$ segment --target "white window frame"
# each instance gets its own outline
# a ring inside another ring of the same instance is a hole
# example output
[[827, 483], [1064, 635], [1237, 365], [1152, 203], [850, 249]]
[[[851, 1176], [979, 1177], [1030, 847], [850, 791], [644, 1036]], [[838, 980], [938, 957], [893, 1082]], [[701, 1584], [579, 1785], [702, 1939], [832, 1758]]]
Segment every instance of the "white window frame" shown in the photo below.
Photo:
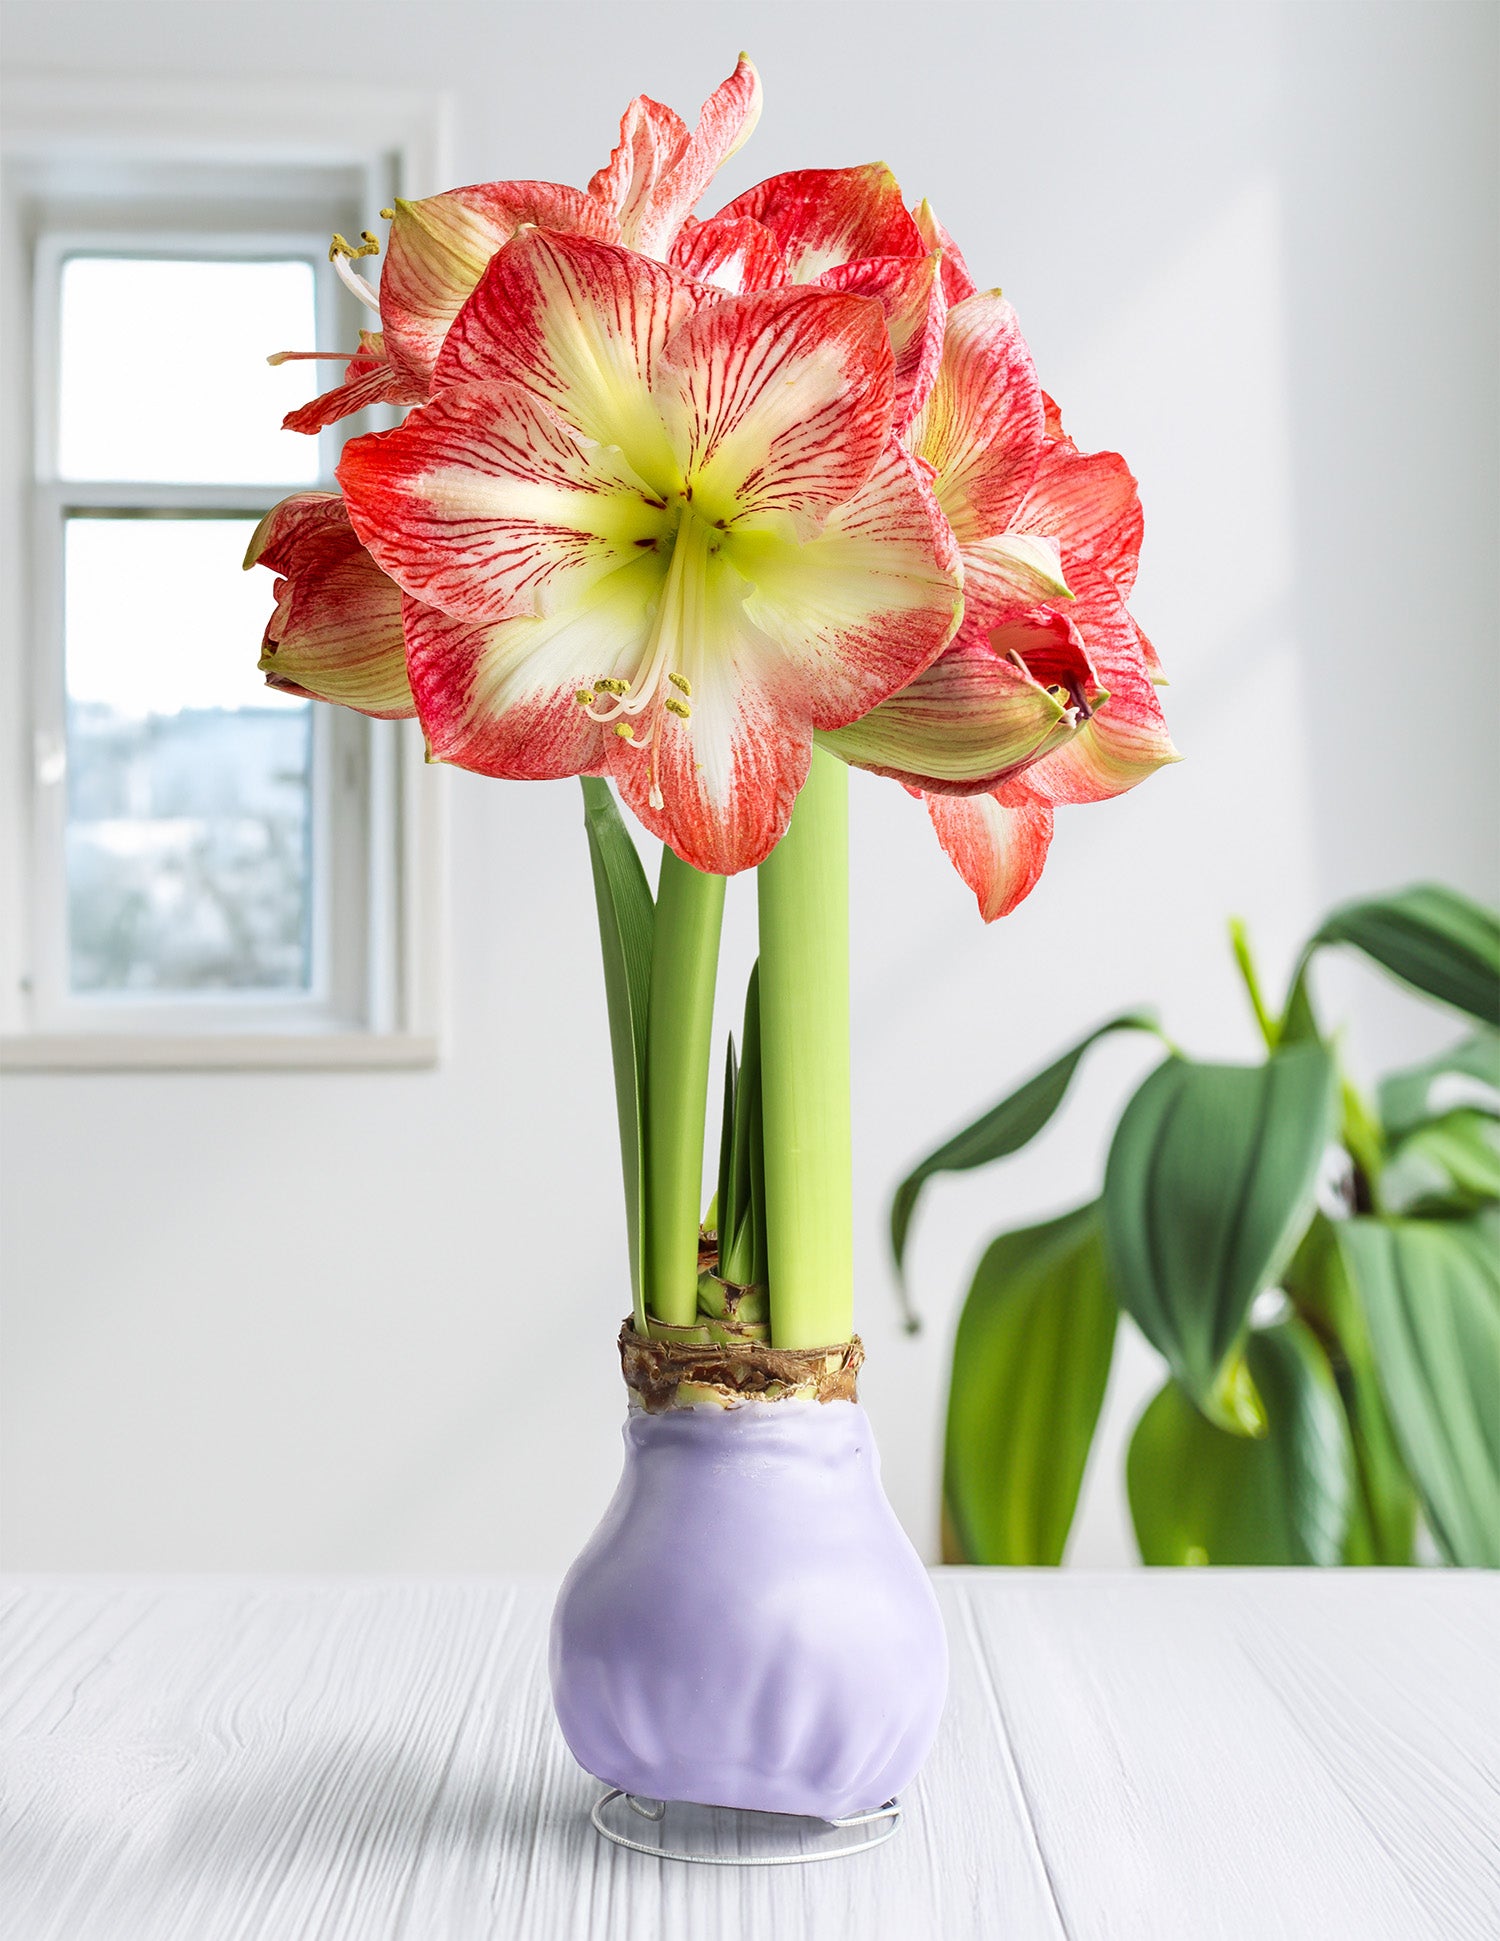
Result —
[[[1, 96], [6, 177], [0, 220], [8, 344], [27, 353], [8, 356], [0, 445], [5, 553], [13, 565], [0, 596], [0, 705], [9, 724], [0, 765], [0, 1064], [25, 1070], [430, 1065], [440, 1055], [444, 859], [442, 771], [426, 768], [415, 723], [383, 723], [313, 703], [317, 879], [310, 991], [82, 997], [67, 989], [65, 898], [66, 748], [61, 596], [65, 518], [134, 508], [254, 516], [298, 485], [227, 487], [59, 482], [55, 465], [57, 305], [63, 261], [78, 254], [304, 259], [317, 266], [320, 334], [342, 342], [356, 321], [326, 263], [328, 232], [349, 223], [349, 196], [370, 211], [400, 194], [427, 194], [443, 180], [445, 108], [441, 99], [359, 87], [325, 89], [33, 79], [6, 84]], [[194, 230], [203, 213], [217, 221], [205, 189], [158, 227], [144, 228], [126, 195], [90, 196], [91, 184], [137, 171], [151, 177], [159, 210], [162, 181], [204, 181], [231, 198], [265, 172], [267, 219]], [[309, 227], [323, 184], [344, 185], [323, 231]], [[322, 434], [320, 472], [329, 478], [343, 434], [367, 420]], [[38, 196], [60, 212], [35, 235], [29, 213]]]

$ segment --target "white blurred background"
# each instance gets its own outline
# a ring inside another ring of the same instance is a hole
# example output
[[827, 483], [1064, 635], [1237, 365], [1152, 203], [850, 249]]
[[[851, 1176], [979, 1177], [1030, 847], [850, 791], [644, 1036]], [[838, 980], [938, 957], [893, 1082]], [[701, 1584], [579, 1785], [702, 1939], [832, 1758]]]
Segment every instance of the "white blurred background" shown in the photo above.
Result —
[[[985, 930], [915, 807], [892, 785], [854, 776], [854, 1009], [861, 1326], [889, 1493], [921, 1550], [935, 1557], [941, 1417], [952, 1324], [974, 1259], [991, 1232], [1072, 1206], [1095, 1191], [1115, 1110], [1149, 1055], [1126, 1042], [1101, 1048], [1057, 1124], [1021, 1159], [931, 1190], [912, 1255], [924, 1333], [901, 1334], [882, 1234], [889, 1190], [914, 1158], [1111, 1010], [1147, 1001], [1198, 1055], [1249, 1056], [1255, 1047], [1224, 939], [1228, 914], [1246, 916], [1274, 984], [1333, 901], [1428, 876], [1495, 898], [1496, 12], [1491, 4], [1005, 4], [507, 4], [505, 0], [216, 0], [7, 5], [6, 74], [386, 82], [450, 95], [452, 183], [525, 175], [586, 184], [637, 90], [694, 115], [744, 45], [761, 65], [767, 105], [758, 134], [724, 172], [708, 206], [783, 168], [888, 159], [912, 197], [930, 196], [982, 284], [1003, 282], [1078, 442], [1125, 452], [1141, 483], [1148, 534], [1135, 608], [1172, 676], [1165, 703], [1185, 762], [1114, 805], [1064, 813], [1043, 885], [1016, 916]], [[514, 786], [451, 776], [446, 1057], [428, 1072], [12, 1073], [4, 1086], [5, 1563], [16, 1568], [559, 1568], [578, 1548], [614, 1483], [622, 1398], [612, 1338], [627, 1299], [603, 998], [576, 784]], [[1125, 1328], [1069, 1561], [1132, 1560], [1120, 1472], [1122, 1441], [1157, 1377], [1152, 1353]], [[1426, 1049], [1444, 1028], [1359, 970], [1335, 968], [1322, 987], [1365, 1072]], [[753, 885], [731, 884], [723, 982], [727, 1026], [753, 950]]]

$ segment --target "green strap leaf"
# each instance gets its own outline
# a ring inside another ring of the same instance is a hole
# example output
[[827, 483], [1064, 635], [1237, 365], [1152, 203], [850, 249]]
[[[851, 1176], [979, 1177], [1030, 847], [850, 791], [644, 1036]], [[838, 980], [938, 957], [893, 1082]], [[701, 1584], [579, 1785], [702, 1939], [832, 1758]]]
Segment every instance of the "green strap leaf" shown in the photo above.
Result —
[[1282, 1281], [1298, 1315], [1308, 1320], [1325, 1347], [1331, 1343], [1330, 1360], [1351, 1432], [1358, 1488], [1343, 1559], [1350, 1565], [1406, 1566], [1412, 1564], [1418, 1497], [1397, 1445], [1380, 1385], [1366, 1316], [1339, 1249], [1336, 1224], [1320, 1214], [1313, 1221]]
[[903, 1259], [912, 1218], [926, 1182], [935, 1175], [973, 1169], [1016, 1152], [1040, 1132], [1061, 1104], [1078, 1064], [1093, 1045], [1114, 1032], [1129, 1030], [1161, 1034], [1156, 1018], [1146, 1011], [1122, 1014], [1096, 1029], [1046, 1069], [1036, 1075], [922, 1160], [895, 1190], [890, 1209], [890, 1241], [908, 1327], [914, 1330], [919, 1324], [906, 1302]]
[[1500, 1117], [1500, 1033], [1479, 1032], [1416, 1066], [1388, 1075], [1380, 1082], [1377, 1093], [1380, 1115], [1388, 1135], [1397, 1140], [1433, 1116], [1429, 1102], [1439, 1079], [1456, 1080], [1463, 1099], [1448, 1099], [1448, 1105], [1461, 1103]]
[[1305, 948], [1294, 982], [1283, 1026], [1283, 1040], [1308, 1036], [1311, 1013], [1306, 990], [1308, 966], [1317, 949], [1338, 944], [1353, 947], [1407, 985], [1492, 1026], [1500, 1019], [1500, 916], [1448, 887], [1421, 884], [1387, 897], [1351, 903], [1332, 912]]
[[1381, 1209], [1393, 1213], [1468, 1213], [1500, 1201], [1500, 1123], [1484, 1112], [1463, 1107], [1431, 1120], [1409, 1133], [1395, 1149], [1380, 1179]]
[[637, 1328], [646, 1333], [643, 1260], [644, 1136], [647, 1030], [654, 923], [654, 904], [644, 868], [607, 782], [599, 778], [582, 777], [585, 817], [600, 933], [620, 1135], [633, 1306]]
[[1207, 1421], [1175, 1381], [1167, 1384], [1149, 1404], [1134, 1432], [1127, 1457], [1127, 1489], [1140, 1554], [1147, 1565], [1334, 1565], [1342, 1562], [1353, 1497], [1353, 1456], [1338, 1391], [1326, 1357], [1311, 1331], [1294, 1319], [1251, 1333], [1245, 1346], [1249, 1374], [1265, 1404], [1266, 1434], [1254, 1440], [1226, 1433]]
[[765, 1217], [759, 970], [758, 960], [752, 968], [747, 987], [742, 1038], [743, 1052], [735, 1088], [730, 1174], [733, 1223], [721, 1231], [720, 1275], [734, 1284], [764, 1286], [768, 1275]]
[[1260, 1428], [1252, 1383], [1246, 1384], [1236, 1356], [1255, 1298], [1277, 1280], [1312, 1212], [1320, 1163], [1335, 1126], [1337, 1087], [1333, 1063], [1316, 1042], [1280, 1051], [1259, 1067], [1200, 1064], [1175, 1057], [1147, 1078], [1125, 1111], [1110, 1149], [1104, 1192], [1104, 1226], [1114, 1290], [1192, 1399], [1219, 1425], [1254, 1435]]
[[958, 1562], [1056, 1566], [1062, 1557], [1107, 1381], [1118, 1313], [1107, 1279], [1097, 1203], [1038, 1227], [999, 1236], [987, 1249], [976, 1272], [957, 1329], [947, 1420], [944, 1489], [945, 1524]]
[[1500, 1246], [1494, 1221], [1483, 1217], [1459, 1222], [1360, 1218], [1337, 1224], [1338, 1243], [1369, 1320], [1376, 1361], [1398, 1443], [1420, 1495], [1426, 1520], [1444, 1557], [1452, 1564], [1500, 1568]]

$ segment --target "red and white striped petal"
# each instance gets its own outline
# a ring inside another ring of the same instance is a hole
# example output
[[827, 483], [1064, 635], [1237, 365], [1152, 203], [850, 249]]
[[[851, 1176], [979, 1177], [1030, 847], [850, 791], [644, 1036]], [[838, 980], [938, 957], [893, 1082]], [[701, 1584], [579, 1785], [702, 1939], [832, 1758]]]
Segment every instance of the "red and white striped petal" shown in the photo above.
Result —
[[386, 355], [382, 333], [360, 331], [360, 348], [348, 362], [341, 383], [283, 417], [283, 429], [312, 434], [366, 407], [381, 403], [404, 404], [418, 401], [426, 395], [426, 385], [391, 366]]
[[1010, 529], [1043, 453], [1043, 400], [1030, 354], [1011, 304], [996, 294], [982, 294], [961, 301], [948, 312], [941, 365], [928, 402], [912, 428], [909, 441], [915, 453], [935, 468], [935, 492], [962, 546]]
[[434, 379], [438, 387], [482, 380], [508, 381], [528, 389], [569, 425], [600, 444], [619, 446], [634, 469], [664, 497], [681, 488], [681, 474], [651, 395], [651, 381], [667, 337], [715, 295], [667, 268], [627, 249], [535, 229], [516, 238], [492, 261], [447, 337]]
[[748, 217], [716, 217], [704, 222], [688, 221], [679, 234], [667, 259], [673, 268], [702, 284], [734, 294], [782, 287], [790, 280], [779, 244], [768, 228]]
[[976, 294], [976, 287], [961, 253], [949, 233], [938, 220], [930, 204], [925, 199], [912, 209], [912, 218], [928, 249], [940, 251], [942, 256], [942, 277], [947, 303], [952, 306]]
[[603, 771], [613, 734], [589, 717], [577, 696], [619, 661], [623, 646], [639, 652], [647, 637], [661, 585], [661, 572], [653, 561], [639, 557], [596, 585], [586, 600], [550, 615], [485, 624], [447, 615], [407, 600], [406, 625], [411, 684], [432, 758], [494, 777], [534, 780]]
[[1099, 569], [1082, 564], [1072, 575], [1076, 601], [1070, 610], [1108, 697], [1068, 744], [1047, 756], [1027, 773], [1027, 783], [1038, 796], [1057, 804], [1096, 802], [1121, 794], [1163, 766], [1179, 760], [1138, 643], [1138, 632], [1112, 582]]
[[277, 574], [275, 610], [266, 628], [259, 665], [270, 687], [338, 704], [379, 718], [401, 718], [415, 713], [405, 660], [400, 591], [358, 542], [340, 498], [333, 494], [307, 493], [282, 501], [262, 518], [246, 552], [245, 566], [264, 565]]
[[378, 296], [389, 362], [420, 386], [420, 397], [433, 374], [446, 333], [494, 254], [526, 224], [608, 241], [618, 240], [618, 227], [610, 213], [591, 197], [564, 185], [529, 180], [475, 185], [420, 200], [396, 202]]
[[800, 544], [767, 531], [732, 535], [729, 551], [750, 585], [744, 605], [749, 619], [781, 649], [807, 718], [820, 731], [841, 728], [908, 684], [937, 657], [954, 633], [962, 613], [961, 567], [951, 534], [917, 466], [899, 444], [889, 444], [869, 480], [854, 498], [835, 509], [816, 536]]
[[1080, 557], [1094, 563], [1109, 575], [1123, 598], [1128, 598], [1134, 583], [1143, 532], [1143, 520], [1137, 485], [1123, 458], [1113, 453], [1082, 454], [1065, 438], [1047, 441], [1013, 522], [1017, 531], [1053, 537], [1061, 543], [1065, 565]]
[[1043, 870], [1053, 831], [1053, 812], [1050, 804], [1035, 797], [1024, 781], [1007, 784], [990, 794], [962, 797], [927, 795], [926, 806], [941, 845], [963, 879], [975, 893], [982, 918], [988, 923], [1012, 912], [1035, 886]]
[[965, 591], [968, 610], [976, 619], [991, 620], [1017, 607], [1029, 607], [1044, 601], [1070, 599], [1071, 593], [1064, 576], [1059, 543], [1054, 537], [1009, 531], [967, 544], [962, 548], [965, 571]]
[[954, 642], [907, 686], [856, 721], [822, 737], [825, 745], [847, 762], [918, 788], [965, 795], [987, 792], [1072, 736], [1075, 717], [1068, 689], [1056, 683], [1051, 669], [1045, 682], [1022, 662], [991, 645], [981, 628], [966, 622]]
[[664, 348], [652, 390], [696, 514], [714, 525], [739, 528], [789, 514], [821, 516], [856, 493], [869, 477], [890, 435], [893, 374], [888, 338], [879, 306], [865, 299], [806, 289], [786, 289], [723, 298], [700, 311], [677, 329]]
[[683, 660], [692, 673], [690, 718], [662, 710], [647, 747], [612, 736], [607, 759], [622, 796], [649, 831], [665, 840], [678, 856], [702, 871], [729, 875], [758, 865], [784, 833], [811, 759], [812, 736], [800, 683], [794, 679], [780, 644], [749, 622], [744, 610], [744, 584], [729, 568], [703, 575], [690, 606], [697, 651]]
[[493, 621], [545, 611], [582, 598], [594, 582], [664, 540], [662, 505], [616, 450], [581, 439], [527, 392], [512, 384], [484, 383], [447, 387], [390, 432], [355, 440], [346, 447], [338, 472], [353, 524], [381, 567], [412, 596], [458, 617]]
[[608, 162], [590, 181], [589, 194], [618, 221], [621, 241], [649, 256], [666, 258], [682, 226], [719, 168], [752, 134], [762, 108], [759, 77], [751, 61], [742, 55], [733, 73], [705, 102], [692, 135], [677, 113], [644, 95], [636, 98], [622, 116], [620, 138]]
[[925, 403], [934, 383], [942, 354], [946, 303], [937, 254], [924, 258], [873, 258], [829, 269], [816, 280], [817, 287], [870, 298], [880, 303], [885, 316], [894, 364], [893, 430], [903, 433]]
[[800, 170], [773, 177], [725, 205], [719, 217], [751, 217], [770, 229], [783, 251], [792, 280], [810, 282], [832, 267], [867, 257], [921, 257], [932, 253], [904, 205], [896, 178], [883, 162], [852, 168]]

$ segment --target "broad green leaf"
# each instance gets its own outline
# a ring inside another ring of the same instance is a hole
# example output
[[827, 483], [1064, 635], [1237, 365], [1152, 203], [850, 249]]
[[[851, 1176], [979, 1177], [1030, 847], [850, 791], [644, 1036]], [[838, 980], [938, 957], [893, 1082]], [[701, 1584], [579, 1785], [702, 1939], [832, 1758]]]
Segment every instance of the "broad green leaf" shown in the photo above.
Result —
[[1447, 1560], [1458, 1565], [1500, 1567], [1500, 1245], [1493, 1220], [1359, 1219], [1337, 1224], [1338, 1242], [1369, 1321], [1376, 1362], [1397, 1440], [1420, 1495], [1427, 1524]]
[[1366, 1317], [1339, 1250], [1336, 1225], [1321, 1214], [1314, 1219], [1282, 1281], [1298, 1315], [1309, 1321], [1327, 1350], [1352, 1435], [1358, 1490], [1345, 1547], [1345, 1562], [1352, 1565], [1411, 1565], [1418, 1507], [1416, 1492], [1397, 1446], [1380, 1386]]
[[1446, 1106], [1464, 1105], [1500, 1117], [1500, 1034], [1481, 1031], [1414, 1067], [1388, 1075], [1378, 1086], [1379, 1112], [1389, 1138], [1399, 1139], [1434, 1116], [1431, 1103], [1434, 1089], [1440, 1079], [1458, 1081], [1454, 1089], [1462, 1096], [1446, 1098]]
[[[898, 1276], [902, 1275], [905, 1250], [911, 1221], [924, 1186], [936, 1174], [973, 1169], [1016, 1152], [1038, 1134], [1060, 1106], [1079, 1062], [1093, 1045], [1110, 1034], [1128, 1029], [1160, 1034], [1156, 1019], [1146, 1012], [1123, 1014], [1102, 1025], [1054, 1062], [930, 1154], [898, 1185], [889, 1212], [891, 1245]], [[917, 1325], [908, 1311], [909, 1326]]]
[[1338, 1392], [1326, 1358], [1311, 1331], [1294, 1319], [1249, 1334], [1246, 1346], [1247, 1367], [1265, 1406], [1266, 1434], [1257, 1440], [1230, 1434], [1209, 1423], [1175, 1382], [1169, 1382], [1149, 1404], [1134, 1432], [1127, 1457], [1127, 1488], [1138, 1545], [1147, 1565], [1333, 1565], [1342, 1562], [1351, 1505], [1353, 1456]]
[[1318, 948], [1335, 945], [1352, 946], [1407, 985], [1490, 1025], [1500, 1019], [1500, 916], [1441, 884], [1417, 885], [1388, 897], [1350, 903], [1332, 912], [1306, 946], [1295, 980], [1282, 1031], [1285, 1040], [1306, 1036], [1302, 1021], [1311, 1017], [1306, 988], [1308, 964]]
[[944, 1493], [948, 1545], [959, 1560], [981, 1564], [1054, 1565], [1061, 1561], [1109, 1372], [1118, 1311], [1108, 1286], [1096, 1203], [1038, 1227], [1003, 1235], [992, 1242], [979, 1264], [958, 1324], [947, 1418]]
[[1277, 1052], [1262, 1066], [1209, 1065], [1173, 1058], [1148, 1077], [1126, 1109], [1111, 1146], [1104, 1189], [1104, 1225], [1114, 1291], [1196, 1404], [1224, 1427], [1259, 1433], [1252, 1377], [1248, 1380], [1236, 1357], [1254, 1299], [1274, 1283], [1311, 1216], [1321, 1160], [1334, 1128], [1337, 1090], [1333, 1065], [1322, 1045], [1308, 1044]]
[[1398, 1144], [1380, 1178], [1381, 1209], [1392, 1213], [1441, 1212], [1471, 1212], [1500, 1200], [1500, 1123], [1481, 1111], [1465, 1108], [1451, 1111], [1416, 1128]]
[[655, 907], [644, 869], [606, 781], [584, 776], [582, 786], [601, 943], [619, 1126], [633, 1303], [637, 1328], [646, 1333], [643, 1281], [644, 1124], [648, 1010]]

